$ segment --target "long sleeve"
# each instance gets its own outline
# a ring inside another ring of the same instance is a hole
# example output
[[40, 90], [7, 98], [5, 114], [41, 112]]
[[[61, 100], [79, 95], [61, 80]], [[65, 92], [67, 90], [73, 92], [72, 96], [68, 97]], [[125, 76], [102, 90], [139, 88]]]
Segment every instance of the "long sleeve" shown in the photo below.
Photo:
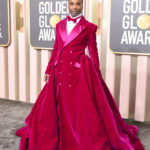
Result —
[[56, 37], [54, 43], [53, 49], [51, 55], [49, 62], [46, 69], [45, 74], [50, 74], [50, 72], [54, 62], [55, 62], [56, 54], [57, 56], [58, 46], [58, 29], [57, 28], [58, 28], [56, 24], [56, 34], [55, 33]]
[[99, 65], [98, 48], [97, 50], [96, 34], [97, 26], [93, 24], [94, 25], [90, 28], [89, 32], [88, 43], [88, 48], [90, 56], [91, 59], [95, 67], [97, 72], [101, 74], [100, 72]]

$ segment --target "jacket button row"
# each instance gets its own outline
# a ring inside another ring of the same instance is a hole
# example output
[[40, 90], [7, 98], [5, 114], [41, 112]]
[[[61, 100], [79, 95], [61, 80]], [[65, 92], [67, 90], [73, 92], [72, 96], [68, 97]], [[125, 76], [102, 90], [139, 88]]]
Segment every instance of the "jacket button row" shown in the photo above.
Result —
[[[67, 86], [70, 88], [73, 86], [70, 84]], [[61, 84], [63, 83], [59, 83], [59, 86], [63, 85]]]

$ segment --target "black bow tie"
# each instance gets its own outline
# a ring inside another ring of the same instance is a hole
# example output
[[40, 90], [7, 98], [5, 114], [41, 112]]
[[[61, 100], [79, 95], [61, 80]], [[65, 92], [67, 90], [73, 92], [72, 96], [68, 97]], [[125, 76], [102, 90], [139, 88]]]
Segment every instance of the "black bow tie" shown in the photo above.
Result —
[[75, 24], [77, 20], [78, 19], [82, 16], [76, 18], [72, 18], [69, 16], [67, 17], [68, 21], [73, 21]]

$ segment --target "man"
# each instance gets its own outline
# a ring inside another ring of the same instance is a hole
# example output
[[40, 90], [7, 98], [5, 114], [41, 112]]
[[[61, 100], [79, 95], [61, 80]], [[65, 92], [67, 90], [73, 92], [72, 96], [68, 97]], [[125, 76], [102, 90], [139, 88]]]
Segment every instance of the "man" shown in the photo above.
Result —
[[[82, 15], [83, 1], [81, 0], [68, 0], [69, 16], [65, 19], [59, 22], [56, 26], [56, 38], [50, 60], [46, 70], [44, 78], [47, 82], [38, 97], [31, 112], [25, 120], [26, 126], [20, 129], [16, 132], [16, 135], [21, 136], [20, 150], [142, 150], [144, 149], [140, 141], [136, 136], [137, 132], [137, 126], [130, 126], [125, 123], [121, 117], [119, 111], [111, 94], [102, 78], [99, 68], [99, 64], [96, 40], [96, 32], [97, 26], [87, 21]], [[85, 48], [88, 46], [90, 58], [85, 54]]]
[[[70, 32], [81, 18], [80, 16], [82, 15], [83, 4], [83, 0], [81, 1], [82, 0], [74, 1], [68, 0], [68, 4], [69, 14], [70, 17], [76, 20], [77, 18], [77, 22], [76, 23], [72, 22], [74, 21], [70, 22], [67, 20], [67, 32], [70, 33]], [[44, 81], [48, 81], [49, 75], [50, 74], [45, 74], [44, 77]], [[79, 20], [78, 18], [79, 16]], [[53, 53], [52, 55], [54, 55]], [[53, 52], [54, 54], [54, 51]]]

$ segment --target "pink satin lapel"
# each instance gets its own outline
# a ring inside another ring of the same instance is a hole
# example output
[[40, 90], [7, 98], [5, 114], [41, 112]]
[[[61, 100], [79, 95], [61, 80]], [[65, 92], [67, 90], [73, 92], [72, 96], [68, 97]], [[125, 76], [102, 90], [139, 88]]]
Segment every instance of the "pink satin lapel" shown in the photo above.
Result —
[[63, 21], [60, 28], [59, 32], [61, 36], [61, 38], [64, 44], [65, 44], [66, 39], [67, 40], [66, 30], [67, 26], [66, 28], [67, 23], [66, 25], [67, 21], [67, 18], [64, 20]]
[[61, 27], [62, 27], [60, 31], [60, 33], [61, 37], [64, 42], [64, 47], [67, 45], [74, 39], [84, 30], [86, 26], [86, 22], [84, 17], [82, 16], [81, 20], [77, 23], [77, 24], [72, 30], [68, 36], [67, 29], [67, 19], [64, 20]]

